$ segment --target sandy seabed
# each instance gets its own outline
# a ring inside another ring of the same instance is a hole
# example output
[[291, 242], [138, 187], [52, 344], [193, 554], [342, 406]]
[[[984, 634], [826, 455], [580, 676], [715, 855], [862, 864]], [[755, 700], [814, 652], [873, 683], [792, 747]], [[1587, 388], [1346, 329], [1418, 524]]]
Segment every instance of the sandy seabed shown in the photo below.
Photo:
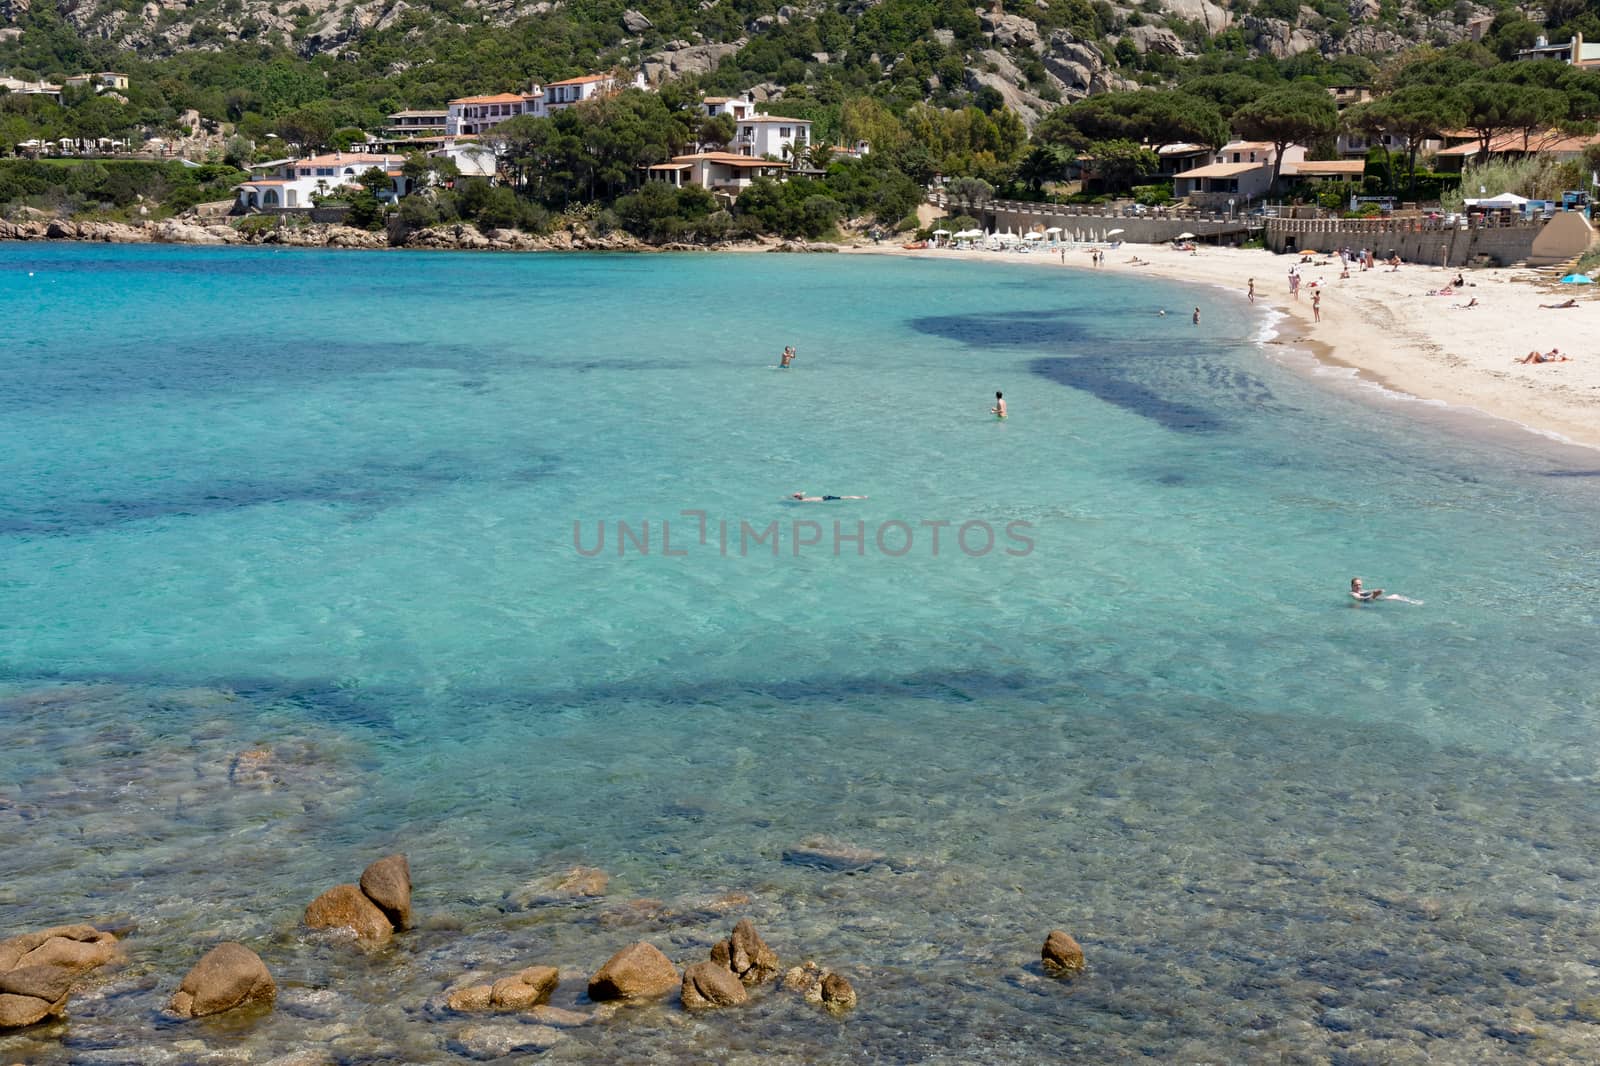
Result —
[[[1423, 399], [1476, 410], [1571, 443], [1600, 448], [1600, 355], [1593, 342], [1600, 314], [1587, 287], [1556, 284], [1556, 272], [1520, 268], [1466, 269], [1464, 287], [1449, 289], [1459, 269], [1406, 263], [1396, 270], [1381, 265], [1367, 272], [1353, 266], [1345, 279], [1337, 257], [1280, 255], [1261, 250], [1202, 246], [1193, 254], [1164, 245], [1124, 245], [1106, 251], [1102, 267], [1093, 268], [1088, 246], [1026, 252], [906, 249], [884, 245], [851, 248], [855, 252], [1034, 264], [1046, 268], [1136, 273], [1166, 280], [1219, 286], [1245, 296], [1253, 278], [1256, 304], [1287, 316], [1270, 344], [1291, 346], [1313, 353], [1326, 366], [1348, 368], [1365, 382]], [[1517, 362], [1532, 350], [1548, 352], [1556, 348], [1571, 361], [1534, 364]], [[1303, 279], [1298, 300], [1289, 293], [1288, 271], [1297, 266]], [[1322, 291], [1319, 322], [1313, 314], [1312, 293]], [[1574, 308], [1547, 308], [1570, 298], [1578, 302]], [[1173, 308], [1167, 313], [1192, 314], [1192, 307]]]

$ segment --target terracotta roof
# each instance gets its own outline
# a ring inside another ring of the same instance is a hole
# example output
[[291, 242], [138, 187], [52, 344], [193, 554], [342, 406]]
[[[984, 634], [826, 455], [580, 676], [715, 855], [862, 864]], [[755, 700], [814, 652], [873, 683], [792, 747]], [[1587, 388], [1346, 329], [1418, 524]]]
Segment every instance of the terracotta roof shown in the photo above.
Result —
[[1331, 160], [1291, 162], [1284, 165], [1283, 170], [1284, 174], [1313, 175], [1363, 175], [1366, 161], [1359, 159], [1355, 160]]
[[1218, 178], [1233, 177], [1251, 171], [1271, 167], [1267, 162], [1241, 162], [1235, 163], [1213, 164], [1182, 172], [1173, 176], [1180, 180], [1195, 178]]
[[573, 85], [586, 84], [610, 80], [613, 75], [605, 74], [596, 74], [566, 79], [548, 83], [547, 87]]
[[452, 99], [449, 105], [512, 103], [521, 103], [525, 97], [515, 93], [500, 93], [502, 94], [486, 95]]
[[672, 162], [690, 162], [700, 160], [728, 165], [775, 168], [787, 168], [787, 163], [724, 152], [712, 152], [677, 156], [673, 157]]
[[335, 167], [354, 166], [362, 170], [377, 167], [381, 168], [404, 162], [404, 156], [400, 155], [369, 153], [343, 153], [338, 155], [328, 154], [298, 160], [289, 165], [296, 167]]
[[725, 97], [705, 97], [702, 102], [706, 104], [719, 104], [729, 102], [731, 98]]
[[1268, 151], [1273, 150], [1275, 146], [1271, 142], [1248, 141], [1238, 141], [1225, 144], [1219, 152], [1224, 153], [1232, 151], [1243, 151], [1247, 150]]

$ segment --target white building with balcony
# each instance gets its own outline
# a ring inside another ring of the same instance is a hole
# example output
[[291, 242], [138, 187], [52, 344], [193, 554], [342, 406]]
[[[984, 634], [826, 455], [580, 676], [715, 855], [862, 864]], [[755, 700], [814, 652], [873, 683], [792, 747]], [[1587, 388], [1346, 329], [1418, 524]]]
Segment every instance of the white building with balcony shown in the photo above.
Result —
[[444, 135], [448, 138], [479, 136], [508, 119], [524, 114], [541, 114], [542, 91], [534, 85], [528, 93], [504, 93], [453, 99], [447, 103]]
[[236, 187], [239, 207], [246, 210], [313, 207], [313, 196], [330, 194], [339, 188], [358, 184], [361, 177], [374, 168], [382, 170], [392, 181], [387, 193], [380, 193], [380, 199], [394, 199], [404, 192], [404, 179], [400, 173], [406, 157], [396, 154], [336, 152], [297, 160], [281, 160], [252, 167], [252, 171], [262, 171], [261, 175]]
[[812, 122], [808, 120], [769, 115], [752, 115], [738, 122], [732, 149], [739, 155], [757, 157], [770, 157], [782, 160], [798, 159], [810, 145]]

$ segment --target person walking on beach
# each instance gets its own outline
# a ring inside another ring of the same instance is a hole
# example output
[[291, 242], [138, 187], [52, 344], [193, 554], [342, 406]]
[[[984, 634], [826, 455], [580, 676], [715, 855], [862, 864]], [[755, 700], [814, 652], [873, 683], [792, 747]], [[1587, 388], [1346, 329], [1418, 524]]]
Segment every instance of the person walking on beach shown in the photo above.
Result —
[[1247, 295], [1249, 302], [1253, 304], [1255, 299], [1255, 286], [1254, 279], [1250, 278], [1248, 282], [1248, 288]]
[[1315, 322], [1320, 322], [1320, 310], [1321, 292], [1319, 288], [1313, 295], [1312, 305]]
[[997, 420], [1006, 420], [1007, 416], [1007, 407], [1001, 392], [997, 391], [995, 395], [996, 397], [995, 406], [991, 408], [990, 413], [996, 415]]

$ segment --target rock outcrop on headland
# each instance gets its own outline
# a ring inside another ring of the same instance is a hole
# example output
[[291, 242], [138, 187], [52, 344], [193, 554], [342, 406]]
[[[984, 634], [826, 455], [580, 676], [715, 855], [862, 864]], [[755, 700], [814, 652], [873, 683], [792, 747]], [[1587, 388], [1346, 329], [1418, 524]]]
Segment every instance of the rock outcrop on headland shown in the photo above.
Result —
[[114, 935], [87, 925], [70, 925], [20, 935], [0, 942], [0, 1030], [32, 1025], [46, 1018], [64, 1014], [74, 981], [85, 973], [112, 960], [117, 955], [117, 940]]

